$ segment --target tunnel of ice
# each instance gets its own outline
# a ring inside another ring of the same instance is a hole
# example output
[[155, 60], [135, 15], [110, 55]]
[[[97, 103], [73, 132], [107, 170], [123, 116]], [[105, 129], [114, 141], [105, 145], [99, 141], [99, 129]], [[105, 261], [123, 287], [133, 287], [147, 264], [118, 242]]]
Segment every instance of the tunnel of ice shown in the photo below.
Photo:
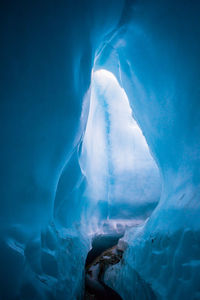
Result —
[[91, 222], [92, 227], [98, 226], [99, 222], [107, 220], [113, 221], [113, 225], [118, 221], [122, 224], [129, 220], [140, 222], [148, 217], [158, 202], [160, 195], [160, 179], [158, 169], [150, 153], [145, 139], [139, 127], [133, 118], [132, 113], [126, 93], [120, 86], [115, 76], [107, 70], [102, 69], [97, 71], [93, 72], [91, 83], [90, 98], [90, 106], [87, 124], [83, 140], [82, 151], [80, 158], [80, 164], [87, 181], [87, 187], [84, 193], [84, 197], [88, 198], [90, 202], [90, 206], [87, 213]]
[[148, 290], [140, 288], [141, 279], [150, 285], [158, 299], [200, 299], [200, 208], [199, 204], [200, 188], [200, 139], [199, 74], [200, 32], [199, 1], [113, 0], [81, 0], [53, 2], [41, 1], [28, 2], [22, 0], [17, 2], [1, 1], [1, 104], [1, 156], [0, 247], [0, 299], [72, 299], [81, 298], [84, 282], [84, 262], [91, 243], [87, 235], [87, 209], [92, 203], [85, 193], [88, 184], [79, 162], [88, 117], [92, 69], [96, 71], [103, 68], [113, 73], [126, 93], [135, 119], [145, 137], [151, 153], [159, 168], [162, 180], [161, 200], [144, 226], [126, 233], [125, 238], [129, 244], [122, 263], [108, 270], [104, 279], [125, 299], [149, 299]]

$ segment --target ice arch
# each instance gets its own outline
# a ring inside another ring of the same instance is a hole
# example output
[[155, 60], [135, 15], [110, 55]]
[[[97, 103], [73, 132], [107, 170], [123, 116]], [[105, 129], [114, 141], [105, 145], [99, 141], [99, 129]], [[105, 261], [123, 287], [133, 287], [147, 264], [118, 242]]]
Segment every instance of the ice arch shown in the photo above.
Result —
[[[137, 232], [131, 232], [127, 237], [129, 247], [124, 258], [124, 264], [107, 279], [125, 299], [134, 299], [137, 292], [137, 274], [151, 284], [159, 299], [199, 299], [200, 273], [200, 227], [199, 216], [200, 174], [199, 135], [200, 129], [199, 90], [200, 16], [199, 1], [145, 0], [109, 0], [39, 1], [21, 1], [15, 2], [1, 1], [2, 42], [1, 53], [1, 157], [1, 191], [0, 214], [1, 221], [0, 236], [0, 298], [5, 299], [74, 299], [80, 297], [83, 284], [83, 269], [85, 257], [89, 247], [89, 241], [81, 230], [80, 221], [83, 199], [81, 194], [85, 184], [78, 162], [78, 155], [87, 118], [83, 118], [83, 126], [79, 126], [83, 98], [89, 87], [92, 69], [99, 54], [99, 67], [105, 66], [114, 73], [127, 93], [131, 106], [134, 102], [134, 115], [139, 123], [162, 173], [163, 189], [161, 200], [146, 225]], [[140, 292], [137, 298], [142, 299]]]
[[160, 194], [160, 179], [157, 167], [149, 151], [148, 146], [140, 128], [133, 118], [132, 113], [127, 96], [123, 88], [121, 88], [115, 76], [110, 72], [104, 69], [101, 69], [92, 73], [89, 116], [83, 141], [82, 152], [80, 162], [88, 183], [84, 196], [89, 198], [94, 211], [89, 213], [96, 219], [100, 213], [100, 218], [123, 219], [139, 219], [144, 220], [151, 212], [158, 202]]

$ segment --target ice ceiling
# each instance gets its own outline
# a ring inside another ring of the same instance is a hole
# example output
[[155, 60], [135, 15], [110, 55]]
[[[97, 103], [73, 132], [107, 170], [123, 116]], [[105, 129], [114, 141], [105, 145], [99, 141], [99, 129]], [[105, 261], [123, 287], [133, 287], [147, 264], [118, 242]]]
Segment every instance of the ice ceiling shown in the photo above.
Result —
[[[124, 300], [137, 299], [148, 299], [149, 295], [138, 284], [138, 277], [151, 286], [157, 299], [200, 299], [200, 173], [200, 117], [199, 100], [200, 6], [199, 1], [163, 0], [109, 0], [39, 1], [29, 2], [21, 0], [16, 2], [1, 1], [1, 100], [0, 104], [1, 122], [1, 175], [0, 226], [0, 298], [4, 300], [55, 299], [81, 299], [84, 285], [84, 264], [90, 245], [87, 226], [94, 210], [93, 204], [100, 196], [104, 182], [103, 169], [91, 179], [97, 181], [98, 188], [94, 190], [90, 180], [95, 168], [99, 166], [99, 160], [92, 156], [92, 144], [94, 140], [88, 139], [89, 124], [92, 120], [91, 109], [96, 105], [99, 122], [109, 129], [98, 142], [115, 145], [120, 142], [119, 149], [109, 148], [104, 160], [107, 175], [114, 195], [120, 195], [122, 185], [120, 172], [122, 172], [118, 152], [123, 145], [128, 153], [127, 157], [144, 152], [149, 161], [142, 139], [130, 152], [131, 143], [142, 133], [136, 130], [125, 132], [130, 137], [127, 141], [122, 133], [134, 120], [130, 121], [130, 109], [145, 138], [162, 177], [162, 189], [160, 201], [145, 224], [126, 233], [125, 238], [129, 246], [124, 256], [123, 263], [107, 270], [106, 282], [120, 294]], [[94, 77], [100, 87], [103, 83], [97, 76], [102, 68], [115, 75], [109, 81], [118, 81], [120, 86], [116, 99], [122, 94], [125, 104], [125, 91], [130, 105], [123, 105], [123, 116], [117, 112], [118, 107], [106, 98], [110, 91], [112, 84], [103, 90], [103, 104], [96, 99], [97, 88], [91, 87], [91, 81]], [[93, 157], [95, 165], [79, 163], [82, 151], [87, 159]], [[135, 163], [131, 169], [124, 171], [129, 181], [137, 170]], [[114, 141], [111, 131], [118, 129], [120, 133]], [[126, 189], [126, 201], [130, 200], [132, 190]], [[148, 189], [147, 198], [151, 202], [150, 192], [157, 192]], [[110, 157], [111, 167], [107, 163], [107, 153]], [[116, 186], [111, 175], [116, 174]], [[89, 106], [92, 92], [95, 97]], [[155, 175], [152, 171], [148, 184]], [[92, 129], [99, 130], [96, 122]], [[116, 111], [112, 115], [111, 106]], [[106, 108], [103, 114], [102, 105]], [[115, 118], [118, 114], [119, 122]]]

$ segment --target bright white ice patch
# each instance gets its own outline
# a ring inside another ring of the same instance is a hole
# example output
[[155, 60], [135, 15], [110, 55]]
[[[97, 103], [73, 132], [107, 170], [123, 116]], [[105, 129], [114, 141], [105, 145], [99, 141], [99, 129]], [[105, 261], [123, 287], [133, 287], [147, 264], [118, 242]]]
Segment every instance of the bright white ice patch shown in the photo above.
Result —
[[[108, 216], [116, 218], [127, 218], [131, 217], [132, 209], [138, 209], [140, 204], [157, 202], [160, 194], [160, 180], [157, 167], [149, 152], [148, 146], [141, 130], [132, 116], [132, 113], [126, 93], [120, 86], [117, 80], [113, 74], [105, 70], [100, 70], [93, 73], [91, 88], [91, 94], [89, 116], [83, 144], [81, 160], [81, 164], [86, 176], [88, 183], [87, 196], [94, 203], [102, 202], [109, 205], [99, 205], [103, 212], [102, 218]], [[133, 204], [134, 208], [130, 209]]]

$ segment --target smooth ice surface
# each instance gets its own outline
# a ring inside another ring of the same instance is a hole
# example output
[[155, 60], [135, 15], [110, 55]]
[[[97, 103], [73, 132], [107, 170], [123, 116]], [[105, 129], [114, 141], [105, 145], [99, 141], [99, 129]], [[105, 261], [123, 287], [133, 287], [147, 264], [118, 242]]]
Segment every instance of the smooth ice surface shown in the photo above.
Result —
[[[199, 131], [200, 127], [199, 92], [198, 84], [199, 72], [199, 52], [200, 48], [199, 33], [200, 28], [199, 7], [198, 1], [187, 2], [175, 1], [163, 1], [159, 2], [137, 1], [132, 7], [130, 23], [127, 30], [123, 30], [113, 40], [108, 49], [104, 49], [102, 55], [99, 59], [99, 64], [104, 64], [108, 68], [114, 70], [127, 94], [133, 109], [133, 113], [145, 136], [162, 174], [163, 182], [163, 188], [160, 202], [144, 227], [135, 233], [131, 232], [128, 239], [129, 246], [121, 266], [114, 267], [106, 277], [107, 282], [113, 287], [126, 299], [146, 299], [147, 295], [143, 286], [141, 279], [151, 288], [158, 299], [199, 299], [200, 273], [199, 263], [200, 254], [199, 234], [200, 230], [199, 207], [200, 182], [199, 169]], [[120, 69], [115, 68], [115, 64], [110, 62], [111, 57], [120, 61]]]
[[90, 245], [88, 238], [80, 224], [82, 215], [87, 204], [82, 198], [85, 182], [78, 161], [81, 145], [81, 141], [87, 119], [87, 100], [85, 100], [85, 113], [81, 116], [83, 100], [89, 88], [92, 68], [94, 63], [95, 53], [106, 38], [117, 26], [122, 14], [124, 1], [84, 1], [80, 0], [70, 1], [28, 1], [11, 2], [1, 1], [0, 17], [1, 21], [1, 101], [0, 105], [1, 119], [1, 187], [0, 216], [0, 299], [18, 299], [22, 300], [37, 299], [74, 299], [82, 297], [84, 282], [84, 264]]
[[0, 121], [1, 147], [0, 258], [0, 299], [77, 299], [82, 295], [84, 262], [89, 246], [89, 241], [86, 235], [91, 202], [84, 194], [86, 182], [79, 164], [79, 158], [87, 119], [89, 90], [92, 72], [103, 68], [113, 73], [126, 93], [135, 118], [143, 133], [161, 173], [163, 189], [160, 202], [151, 216], [142, 228], [127, 234], [128, 247], [119, 270], [114, 269], [107, 276], [107, 281], [126, 299], [142, 298], [143, 289], [136, 290], [142, 282], [146, 295], [155, 295], [159, 299], [200, 299], [200, 217], [199, 197], [200, 193], [200, 117], [199, 100], [200, 6], [199, 1], [167, 0], [127, 0], [107, 0], [43, 1], [28, 2], [23, 0], [15, 2], [1, 1], [1, 84]]
[[102, 214], [99, 218], [107, 218], [129, 219], [134, 218], [145, 219], [156, 205], [160, 196], [161, 184], [158, 169], [149, 151], [149, 149], [141, 130], [133, 118], [132, 113], [126, 93], [120, 86], [116, 78], [112, 73], [103, 69], [92, 73], [92, 77], [90, 99], [90, 106], [88, 120], [83, 142], [80, 163], [87, 180], [87, 187], [84, 195], [88, 197], [94, 207], [93, 218], [102, 212]]

